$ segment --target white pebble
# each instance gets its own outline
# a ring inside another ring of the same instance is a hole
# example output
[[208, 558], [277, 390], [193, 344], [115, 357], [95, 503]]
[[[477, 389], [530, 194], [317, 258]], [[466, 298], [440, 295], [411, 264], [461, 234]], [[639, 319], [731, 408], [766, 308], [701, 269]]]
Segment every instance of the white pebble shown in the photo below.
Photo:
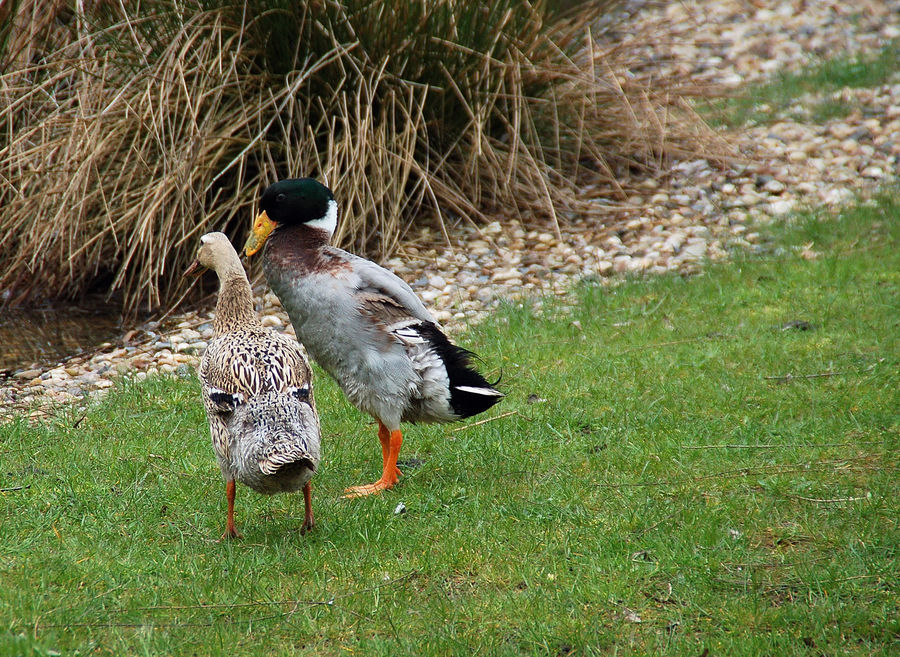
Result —
[[783, 192], [786, 187], [784, 183], [778, 180], [773, 179], [767, 182], [763, 187], [764, 191], [771, 193], [779, 194]]
[[769, 210], [773, 215], [780, 216], [788, 213], [792, 211], [794, 207], [794, 202], [791, 200], [778, 200], [769, 204]]

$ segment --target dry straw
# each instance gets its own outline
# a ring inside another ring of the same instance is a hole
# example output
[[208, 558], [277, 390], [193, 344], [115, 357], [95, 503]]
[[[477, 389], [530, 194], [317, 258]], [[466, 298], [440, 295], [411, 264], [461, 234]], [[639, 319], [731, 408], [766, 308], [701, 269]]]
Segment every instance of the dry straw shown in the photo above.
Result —
[[19, 0], [0, 7], [0, 220], [4, 237], [0, 287], [8, 302], [75, 296], [101, 287], [122, 300], [124, 311], [167, 308], [185, 292], [181, 274], [193, 255], [197, 236], [211, 229], [226, 230], [237, 243], [243, 238], [262, 188], [280, 177], [318, 176], [331, 184], [344, 209], [337, 242], [371, 257], [386, 257], [414, 222], [434, 222], [446, 233], [452, 220], [562, 221], [598, 209], [578, 191], [588, 182], [614, 199], [623, 197], [615, 179], [623, 167], [653, 170], [673, 156], [723, 153], [710, 132], [694, 117], [682, 98], [691, 91], [637, 72], [641, 54], [637, 45], [601, 47], [591, 28], [607, 8], [587, 2], [574, 14], [523, 2], [292, 2], [273, 0], [120, 3], [82, 0]]

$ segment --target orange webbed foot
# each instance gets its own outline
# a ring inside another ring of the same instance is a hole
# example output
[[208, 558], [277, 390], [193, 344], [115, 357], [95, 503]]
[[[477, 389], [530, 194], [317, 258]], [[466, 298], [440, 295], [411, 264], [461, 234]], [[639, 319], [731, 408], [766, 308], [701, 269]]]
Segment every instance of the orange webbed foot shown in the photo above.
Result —
[[401, 431], [397, 430], [390, 431], [379, 419], [379, 439], [382, 447], [383, 465], [383, 472], [381, 478], [372, 484], [356, 486], [345, 489], [345, 498], [356, 498], [376, 494], [391, 488], [395, 485], [402, 474], [396, 465], [399, 452], [403, 441]]
[[346, 488], [344, 498], [349, 499], [357, 498], [379, 493], [385, 490], [391, 489], [397, 483], [398, 479], [402, 474], [400, 470], [394, 467], [390, 475], [384, 475], [374, 483], [365, 485], [354, 486]]

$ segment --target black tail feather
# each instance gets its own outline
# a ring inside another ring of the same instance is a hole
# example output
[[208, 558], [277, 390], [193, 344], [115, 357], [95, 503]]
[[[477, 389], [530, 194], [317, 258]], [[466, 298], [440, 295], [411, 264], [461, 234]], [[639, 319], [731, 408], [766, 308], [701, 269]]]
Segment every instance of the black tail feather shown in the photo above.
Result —
[[450, 405], [456, 415], [463, 419], [484, 412], [501, 400], [504, 395], [491, 384], [472, 366], [471, 361], [476, 355], [465, 349], [452, 344], [436, 325], [429, 323], [423, 323], [417, 327], [421, 335], [427, 339], [441, 358], [448, 373], [450, 392]]

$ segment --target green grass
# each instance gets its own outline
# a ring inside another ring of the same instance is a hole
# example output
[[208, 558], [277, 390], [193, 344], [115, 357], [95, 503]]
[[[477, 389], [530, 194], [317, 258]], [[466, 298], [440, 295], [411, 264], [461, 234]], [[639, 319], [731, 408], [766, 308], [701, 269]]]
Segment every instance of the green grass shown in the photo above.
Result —
[[[749, 124], [765, 124], [787, 117], [813, 122], [820, 122], [849, 115], [858, 107], [852, 101], [834, 98], [834, 93], [844, 88], [870, 88], [896, 81], [900, 56], [900, 42], [890, 42], [874, 55], [863, 56], [857, 55], [839, 56], [816, 63], [796, 73], [780, 73], [768, 82], [746, 86], [735, 96], [708, 105], [704, 116], [714, 125], [737, 127]], [[798, 108], [798, 99], [807, 93], [815, 96], [814, 102]]]
[[[0, 431], [0, 655], [593, 655], [597, 654], [894, 655], [900, 639], [898, 495], [900, 234], [900, 195], [894, 190], [835, 219], [801, 218], [767, 258], [742, 257], [690, 279], [671, 277], [629, 281], [613, 289], [585, 282], [570, 309], [548, 300], [541, 311], [511, 304], [461, 340], [502, 371], [508, 398], [480, 426], [408, 427], [402, 459], [415, 458], [398, 488], [377, 498], [341, 500], [343, 487], [373, 479], [380, 464], [374, 428], [320, 374], [316, 389], [326, 443], [314, 493], [318, 529], [301, 538], [302, 502], [298, 496], [262, 497], [239, 487], [236, 518], [244, 540], [216, 544], [224, 523], [224, 491], [210, 447], [196, 379], [165, 378], [121, 385], [83, 416], [71, 410], [38, 427], [14, 422]], [[810, 262], [797, 254], [808, 243], [823, 256]], [[808, 322], [808, 330], [783, 328], [792, 321]]]

